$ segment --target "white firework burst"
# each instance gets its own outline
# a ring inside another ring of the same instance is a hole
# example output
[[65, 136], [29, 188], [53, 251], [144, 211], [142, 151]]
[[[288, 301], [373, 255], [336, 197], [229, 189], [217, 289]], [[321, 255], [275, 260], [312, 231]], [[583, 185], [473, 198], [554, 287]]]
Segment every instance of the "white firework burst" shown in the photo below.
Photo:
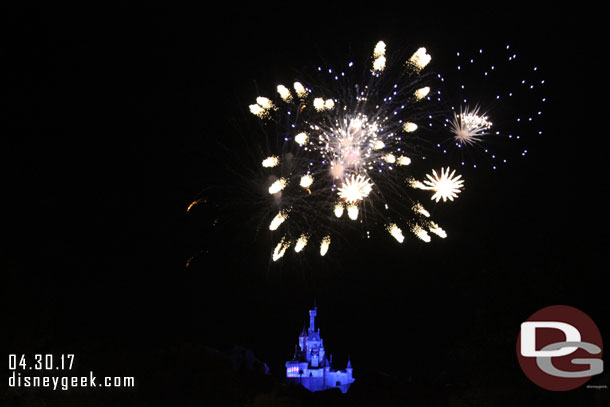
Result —
[[338, 188], [338, 194], [340, 198], [344, 200], [348, 203], [356, 203], [362, 200], [368, 196], [372, 190], [372, 185], [369, 179], [361, 175], [356, 176], [352, 175], [352, 176], [344, 180], [342, 187]]
[[[441, 91], [435, 88], [445, 80], [439, 75], [430, 75], [423, 72], [432, 59], [424, 47], [420, 48], [401, 64], [393, 65], [386, 59], [387, 45], [381, 41], [376, 45], [371, 59], [367, 60], [365, 69], [353, 70], [351, 61], [344, 71], [318, 67], [320, 82], [295, 82], [292, 89], [279, 84], [274, 101], [260, 96], [251, 107], [252, 113], [263, 119], [265, 125], [278, 124], [272, 134], [280, 134], [281, 154], [269, 154], [262, 166], [273, 171], [272, 176], [266, 174], [266, 180], [273, 180], [268, 189], [273, 210], [269, 214], [271, 231], [281, 229], [282, 236], [273, 253], [274, 260], [280, 258], [290, 244], [296, 253], [306, 251], [310, 240], [320, 242], [320, 255], [325, 256], [330, 246], [330, 230], [336, 230], [352, 220], [366, 228], [369, 237], [369, 227], [384, 225], [388, 233], [400, 243], [405, 239], [400, 224], [424, 242], [446, 237], [446, 232], [432, 220], [430, 212], [406, 193], [403, 182], [406, 176], [412, 187], [433, 192], [431, 199], [436, 202], [456, 199], [464, 187], [462, 177], [448, 167], [430, 171], [422, 181], [415, 181], [414, 174], [425, 164], [436, 159], [429, 151], [433, 145], [446, 140], [446, 127], [450, 126], [456, 142], [461, 145], [477, 143], [493, 125], [479, 109], [466, 107], [455, 115], [440, 98]], [[392, 80], [386, 77], [396, 73]]]
[[411, 181], [411, 186], [415, 188], [434, 191], [431, 200], [438, 202], [442, 199], [444, 203], [448, 200], [453, 201], [461, 191], [464, 185], [464, 181], [461, 179], [461, 175], [455, 176], [455, 170], [451, 171], [449, 167], [445, 168], [441, 168], [440, 175], [433, 169], [431, 174], [426, 175], [427, 179], [422, 182], [416, 181]]
[[455, 53], [454, 69], [447, 68], [452, 78], [451, 82], [447, 81], [447, 88], [443, 98], [451, 104], [451, 114], [446, 117], [444, 125], [449, 132], [450, 138], [436, 144], [442, 153], [459, 160], [460, 165], [475, 168], [488, 165], [494, 170], [514, 162], [518, 155], [527, 156], [527, 146], [523, 144], [534, 135], [543, 133], [543, 113], [547, 105], [546, 84], [543, 70], [528, 58], [520, 57], [511, 44], [498, 44], [488, 48], [468, 47]]
[[451, 123], [451, 130], [454, 134], [454, 139], [459, 143], [463, 145], [471, 145], [480, 141], [481, 137], [487, 134], [487, 130], [491, 128], [492, 124], [485, 115], [480, 115], [478, 106], [472, 109], [467, 106], [460, 109], [460, 113], [454, 113], [454, 117]]
[[[277, 86], [278, 102], [259, 96], [255, 105], [251, 105], [251, 112], [264, 120], [276, 118], [276, 111], [286, 115], [278, 121], [289, 123], [289, 130], [284, 142], [292, 143], [292, 150], [283, 157], [272, 155], [263, 161], [263, 168], [276, 168], [278, 172], [268, 191], [274, 198], [274, 205], [281, 205], [270, 224], [269, 230], [275, 231], [282, 225], [284, 236], [301, 236], [294, 244], [295, 252], [303, 251], [308, 238], [318, 233], [311, 230], [294, 229], [300, 219], [323, 220], [323, 211], [328, 211], [327, 219], [339, 220], [347, 211], [347, 220], [363, 219], [361, 213], [366, 207], [378, 205], [388, 208], [387, 202], [371, 195], [377, 178], [382, 186], [386, 184], [396, 191], [396, 181], [391, 181], [393, 174], [400, 168], [406, 169], [418, 155], [405, 155], [411, 150], [405, 141], [416, 140], [413, 136], [407, 140], [406, 135], [417, 131], [420, 114], [415, 112], [428, 102], [432, 88], [419, 76], [431, 59], [424, 48], [419, 48], [401, 68], [400, 82], [391, 87], [384, 87], [387, 82], [376, 79], [392, 70], [386, 64], [386, 44], [381, 41], [375, 46], [369, 83], [335, 87], [335, 93], [329, 92], [326, 86], [323, 94], [296, 81], [293, 86], [294, 92], [282, 85]], [[283, 236], [274, 250], [273, 260], [280, 259], [290, 242]], [[324, 229], [319, 253], [325, 256], [331, 239]], [[384, 223], [394, 225], [389, 232], [400, 242], [403, 238], [400, 228], [388, 219], [384, 219]], [[413, 211], [411, 216], [422, 217], [425, 210]], [[289, 211], [294, 211], [293, 221], [287, 223]], [[312, 209], [310, 214], [301, 213], [306, 208]], [[367, 206], [359, 206], [366, 198]], [[333, 82], [334, 87], [341, 82]], [[300, 186], [296, 191], [293, 185]]]
[[[249, 107], [251, 113], [262, 120], [258, 129], [267, 136], [266, 142], [253, 141], [252, 151], [257, 151], [256, 166], [261, 173], [248, 186], [255, 185], [258, 196], [267, 205], [261, 225], [265, 225], [275, 238], [271, 258], [276, 262], [288, 252], [302, 253], [319, 248], [319, 254], [324, 257], [329, 251], [332, 231], [333, 245], [339, 245], [347, 230], [362, 228], [368, 238], [379, 236], [374, 230], [384, 227], [383, 237], [403, 243], [409, 232], [423, 242], [447, 238], [446, 231], [433, 221], [433, 215], [413, 197], [417, 194], [405, 187], [404, 181], [413, 188], [431, 192], [431, 201], [454, 201], [464, 188], [464, 180], [452, 168], [457, 164], [465, 165], [469, 153], [488, 152], [492, 131], [494, 143], [500, 135], [517, 141], [520, 137], [511, 129], [530, 123], [537, 125], [541, 109], [532, 114], [514, 116], [513, 106], [528, 110], [523, 100], [533, 100], [544, 81], [535, 67], [514, 86], [507, 89], [504, 79], [524, 70], [511, 69], [516, 57], [513, 52], [503, 65], [487, 64], [482, 72], [486, 80], [499, 78], [499, 87], [486, 86], [492, 82], [477, 81], [475, 86], [458, 78], [459, 95], [452, 95], [453, 84], [440, 74], [425, 72], [432, 59], [423, 46], [406, 58], [386, 57], [388, 46], [380, 40], [373, 49], [372, 58], [364, 59], [362, 67], [350, 62], [338, 67], [321, 67], [305, 81], [271, 88], [271, 99], [260, 95]], [[466, 65], [474, 67], [476, 57], [466, 59], [458, 52], [460, 73]], [[471, 102], [465, 93], [483, 89], [489, 94]], [[494, 170], [496, 162], [506, 162], [489, 153]], [[510, 100], [509, 109], [496, 109], [505, 100]], [[464, 148], [484, 142], [485, 148]], [[454, 151], [460, 151], [460, 161], [456, 163]], [[486, 115], [493, 111], [494, 125]], [[546, 102], [546, 98], [541, 94], [538, 103]], [[493, 110], [480, 110], [480, 104]]]

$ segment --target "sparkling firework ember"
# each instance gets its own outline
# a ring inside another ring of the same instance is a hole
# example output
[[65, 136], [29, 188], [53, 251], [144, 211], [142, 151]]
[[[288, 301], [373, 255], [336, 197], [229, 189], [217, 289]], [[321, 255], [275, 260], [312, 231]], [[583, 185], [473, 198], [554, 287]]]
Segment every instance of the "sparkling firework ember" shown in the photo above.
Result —
[[[439, 110], [440, 90], [433, 91], [432, 87], [440, 75], [425, 74], [424, 70], [431, 59], [425, 48], [420, 48], [398, 67], [399, 73], [391, 70], [397, 64], [387, 64], [385, 43], [379, 42], [375, 47], [370, 65], [359, 78], [351, 61], [345, 71], [328, 70], [331, 82], [309, 87], [295, 81], [291, 88], [283, 85], [277, 86], [278, 101], [259, 96], [249, 111], [263, 120], [264, 127], [273, 125], [283, 143], [282, 152], [273, 152], [261, 162], [271, 178], [266, 187], [272, 198], [269, 229], [282, 234], [271, 256], [274, 261], [282, 257], [293, 241], [295, 253], [305, 252], [308, 241], [318, 242], [323, 257], [329, 249], [332, 234], [341, 229], [343, 222], [363, 225], [369, 238], [371, 226], [379, 225], [400, 243], [406, 241], [402, 230], [409, 230], [422, 241], [429, 242], [432, 234], [444, 239], [447, 233], [430, 218], [430, 213], [417, 201], [406, 193], [409, 187], [433, 192], [431, 199], [437, 202], [456, 199], [465, 182], [449, 168], [433, 169], [423, 182], [415, 181], [411, 170], [413, 159], [422, 162], [429, 157], [422, 148], [436, 136], [431, 130], [433, 117]], [[463, 144], [476, 143], [493, 124], [476, 109], [465, 109], [458, 114], [451, 112], [437, 114], [441, 122], [453, 114], [451, 130], [456, 141]], [[447, 127], [439, 126], [441, 131], [446, 131]]]

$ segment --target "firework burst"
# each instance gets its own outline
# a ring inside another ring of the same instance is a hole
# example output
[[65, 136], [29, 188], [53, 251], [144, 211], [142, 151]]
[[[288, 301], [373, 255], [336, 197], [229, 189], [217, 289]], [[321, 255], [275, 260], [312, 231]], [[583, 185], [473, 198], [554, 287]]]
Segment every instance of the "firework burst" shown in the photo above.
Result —
[[430, 199], [438, 202], [442, 199], [444, 203], [448, 200], [452, 201], [457, 197], [459, 192], [463, 189], [464, 183], [461, 179], [461, 175], [455, 176], [455, 169], [449, 174], [450, 168], [442, 168], [440, 174], [440, 175], [433, 169], [431, 174], [426, 175], [427, 179], [422, 182], [411, 180], [410, 185], [414, 188], [433, 191], [434, 193]]
[[445, 101], [451, 105], [452, 114], [447, 116], [444, 125], [449, 132], [449, 136], [437, 144], [438, 151], [446, 155], [448, 160], [457, 161], [462, 166], [476, 167], [482, 163], [487, 164], [494, 170], [509, 163], [516, 157], [527, 155], [527, 148], [523, 143], [525, 136], [542, 135], [543, 113], [547, 100], [545, 87], [546, 83], [541, 69], [526, 58], [521, 57], [511, 45], [496, 48], [463, 50], [455, 53], [455, 65], [441, 79], [449, 84], [444, 95]]
[[[272, 197], [269, 201], [269, 230], [279, 235], [271, 257], [275, 261], [282, 257], [292, 244], [296, 253], [306, 252], [310, 242], [324, 257], [330, 248], [331, 236], [339, 234], [349, 223], [361, 225], [369, 238], [372, 230], [382, 229], [400, 243], [407, 241], [403, 230], [409, 231], [421, 241], [430, 242], [433, 236], [444, 239], [448, 234], [431, 219], [431, 214], [415, 197], [414, 188], [431, 192], [431, 200], [444, 202], [456, 199], [464, 186], [461, 176], [435, 160], [433, 145], [446, 134], [447, 122], [457, 144], [468, 145], [479, 143], [493, 124], [478, 108], [465, 108], [458, 113], [442, 108], [440, 84], [445, 80], [439, 74], [425, 73], [431, 57], [425, 48], [420, 48], [399, 64], [388, 63], [386, 44], [380, 41], [374, 48], [368, 64], [358, 70], [352, 61], [342, 70], [317, 68], [321, 80], [308, 82], [296, 81], [292, 86], [278, 85], [276, 99], [260, 96], [250, 107], [250, 112], [262, 120], [267, 133], [274, 133], [281, 142], [279, 151], [271, 151], [261, 160], [268, 182], [265, 188]], [[416, 181], [421, 175], [417, 172], [423, 164], [437, 165], [442, 169], [428, 168], [424, 181]]]
[[492, 124], [485, 115], [479, 115], [479, 107], [475, 107], [472, 111], [469, 107], [460, 108], [459, 114], [454, 112], [454, 117], [451, 123], [451, 131], [455, 134], [454, 139], [463, 146], [464, 144], [471, 145], [480, 141], [483, 136], [487, 134], [487, 130], [491, 128]]

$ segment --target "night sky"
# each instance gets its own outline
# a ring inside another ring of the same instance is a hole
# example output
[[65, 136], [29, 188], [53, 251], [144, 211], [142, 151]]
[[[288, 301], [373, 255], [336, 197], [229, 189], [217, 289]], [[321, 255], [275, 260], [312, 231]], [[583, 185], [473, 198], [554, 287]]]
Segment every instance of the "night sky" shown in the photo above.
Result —
[[[187, 12], [161, 9], [100, 11], [32, 10], [1, 15], [0, 55], [3, 68], [0, 106], [4, 231], [1, 301], [3, 358], [9, 353], [74, 353], [79, 372], [135, 376], [138, 388], [121, 390], [17, 391], [1, 388], [0, 401], [10, 406], [303, 405], [547, 405], [602, 406], [609, 402], [608, 390], [580, 388], [563, 394], [537, 388], [520, 370], [514, 349], [521, 321], [547, 305], [566, 304], [582, 309], [596, 322], [604, 338], [610, 338], [608, 291], [604, 278], [608, 271], [607, 159], [599, 143], [606, 137], [602, 80], [597, 79], [601, 61], [594, 51], [601, 37], [582, 22], [590, 17], [572, 10], [533, 11], [506, 3], [469, 13], [460, 9], [394, 7], [355, 2], [345, 5], [281, 3], [258, 8], [230, 5]], [[528, 155], [498, 171], [464, 169], [467, 188], [455, 203], [435, 207], [435, 215], [450, 237], [399, 245], [389, 239], [366, 241], [358, 236], [332, 248], [324, 259], [312, 253], [271, 263], [272, 239], [256, 229], [261, 221], [252, 195], [251, 168], [260, 162], [254, 141], [259, 126], [246, 109], [259, 94], [271, 94], [277, 83], [292, 81], [295, 71], [367, 56], [381, 38], [392, 48], [413, 49], [425, 45], [434, 58], [463, 47], [490, 47], [510, 41], [545, 70], [549, 103], [545, 110], [544, 134], [527, 140]], [[346, 396], [285, 390], [279, 383], [314, 300], [324, 345], [340, 369], [350, 357], [356, 381]], [[243, 347], [269, 366], [271, 375], [226, 366]], [[610, 376], [607, 372], [591, 379], [590, 384], [608, 385]], [[204, 196], [205, 202], [186, 212], [189, 203]]]

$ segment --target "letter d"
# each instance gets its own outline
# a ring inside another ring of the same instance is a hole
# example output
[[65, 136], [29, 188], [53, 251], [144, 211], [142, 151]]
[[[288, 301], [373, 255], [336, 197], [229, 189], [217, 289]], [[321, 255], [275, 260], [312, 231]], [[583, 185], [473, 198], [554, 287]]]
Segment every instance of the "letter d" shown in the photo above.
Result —
[[579, 347], [575, 346], [566, 346], [556, 350], [544, 350], [536, 351], [536, 328], [552, 328], [560, 330], [565, 334], [565, 342], [581, 342], [581, 337], [580, 332], [572, 325], [562, 322], [540, 321], [529, 321], [521, 324], [521, 354], [526, 357], [558, 357], [567, 355], [572, 353]]
[[15, 387], [16, 375], [17, 374], [13, 371], [12, 375], [9, 378], [9, 387]]

